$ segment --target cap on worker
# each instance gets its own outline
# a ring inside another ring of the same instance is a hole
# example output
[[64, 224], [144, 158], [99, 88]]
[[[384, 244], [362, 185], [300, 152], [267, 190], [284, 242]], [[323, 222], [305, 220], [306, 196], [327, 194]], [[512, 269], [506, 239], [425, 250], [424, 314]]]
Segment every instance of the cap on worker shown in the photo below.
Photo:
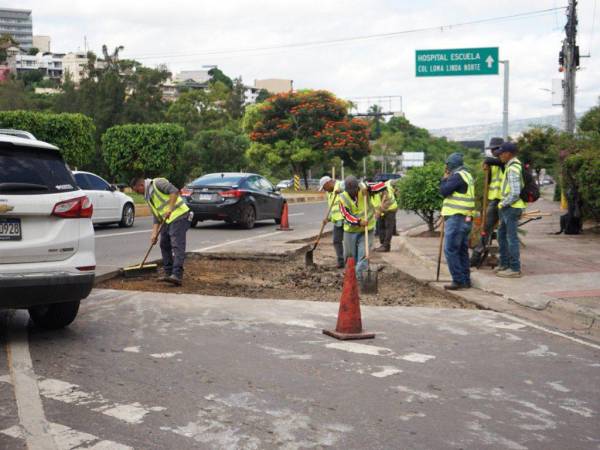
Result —
[[490, 140], [489, 145], [485, 149], [494, 150], [498, 148], [504, 143], [504, 139], [500, 137], [492, 137]]
[[462, 166], [463, 164], [463, 154], [458, 152], [455, 152], [448, 156], [446, 163], [447, 167], [451, 170], [456, 169]]
[[319, 184], [319, 191], [323, 191], [326, 183], [332, 180], [333, 179], [329, 176], [324, 176], [320, 179]]
[[501, 154], [506, 152], [514, 154], [517, 153], [517, 145], [511, 142], [505, 142], [497, 149], [496, 154]]

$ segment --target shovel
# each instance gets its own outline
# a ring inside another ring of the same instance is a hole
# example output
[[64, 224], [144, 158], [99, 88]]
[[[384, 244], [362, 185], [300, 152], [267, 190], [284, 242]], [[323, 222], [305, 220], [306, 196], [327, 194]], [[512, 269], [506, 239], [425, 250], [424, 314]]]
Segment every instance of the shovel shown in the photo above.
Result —
[[305, 257], [305, 263], [306, 267], [315, 266], [313, 258], [314, 254], [314, 251], [317, 247], [319, 243], [323, 233], [325, 225], [326, 225], [325, 221], [329, 216], [331, 212], [333, 206], [337, 197], [337, 191], [334, 196], [333, 200], [329, 206], [327, 213], [323, 221], [317, 238], [312, 248], [306, 252]]
[[361, 292], [367, 294], [376, 294], [378, 291], [378, 271], [372, 271], [370, 267], [369, 242], [368, 217], [368, 192], [365, 192], [364, 219], [367, 223], [365, 227], [365, 257], [367, 268], [362, 275], [360, 283], [361, 285]]
[[[151, 243], [151, 244], [142, 261], [139, 265], [130, 266], [121, 269], [121, 273], [124, 278], [130, 278], [139, 277], [147, 274], [156, 272], [158, 268], [158, 265], [154, 263], [150, 264], [145, 264], [148, 257], [155, 244], [156, 243]], [[160, 225], [157, 233], [159, 237], [165, 222], [163, 221]]]

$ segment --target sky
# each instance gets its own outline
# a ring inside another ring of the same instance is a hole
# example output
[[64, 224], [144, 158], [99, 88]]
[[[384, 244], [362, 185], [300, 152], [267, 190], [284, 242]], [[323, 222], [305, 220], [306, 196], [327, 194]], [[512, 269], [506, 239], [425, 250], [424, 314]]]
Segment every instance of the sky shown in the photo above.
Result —
[[[0, 2], [0, 6], [32, 9], [34, 34], [51, 35], [53, 52], [84, 50], [84, 35], [89, 48], [99, 54], [103, 43], [112, 48], [123, 44], [122, 57], [137, 59], [150, 67], [165, 63], [172, 72], [199, 69], [204, 65], [216, 65], [231, 77], [241, 76], [246, 84], [252, 85], [255, 79], [274, 78], [293, 79], [295, 89], [326, 89], [343, 98], [386, 96], [402, 96], [402, 109], [411, 123], [428, 128], [441, 128], [502, 121], [503, 68], [498, 75], [462, 77], [415, 77], [415, 50], [423, 49], [499, 47], [500, 58], [510, 60], [510, 119], [517, 119], [560, 114], [561, 108], [551, 104], [552, 79], [563, 77], [558, 71], [558, 59], [566, 18], [564, 9], [529, 17], [463, 26], [451, 25], [566, 6], [568, 0], [514, 0], [492, 1], [462, 0], [253, 0], [190, 1], [178, 0], [155, 2], [128, 0], [20, 0]], [[600, 96], [600, 17], [600, 0], [579, 0], [578, 41], [581, 55], [591, 54], [591, 58], [583, 58], [577, 77], [576, 111], [582, 112], [598, 104]], [[432, 27], [436, 30], [408, 32], [391, 37], [259, 51], [252, 49], [412, 30]], [[397, 98], [391, 105], [394, 110], [401, 109]]]

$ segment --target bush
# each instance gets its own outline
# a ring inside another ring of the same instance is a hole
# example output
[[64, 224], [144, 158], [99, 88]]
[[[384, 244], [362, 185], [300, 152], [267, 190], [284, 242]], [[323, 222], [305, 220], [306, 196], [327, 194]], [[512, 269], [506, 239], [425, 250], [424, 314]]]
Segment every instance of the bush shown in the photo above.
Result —
[[441, 208], [443, 199], [439, 193], [440, 180], [444, 173], [444, 165], [439, 163], [428, 163], [423, 167], [419, 167], [409, 170], [407, 174], [400, 182], [399, 189], [398, 204], [401, 209], [413, 212], [426, 222], [430, 231], [434, 231], [435, 215]]
[[[134, 124], [120, 125], [109, 128], [102, 137], [103, 156], [112, 175], [122, 180], [128, 180], [135, 175], [142, 175], [150, 177], [160, 176], [170, 178], [175, 174], [177, 166], [185, 164], [181, 157], [185, 135], [185, 131], [180, 125], [160, 123], [158, 124]], [[178, 185], [182, 180], [170, 180]]]
[[245, 153], [249, 146], [250, 142], [246, 135], [225, 129], [218, 130], [208, 130], [198, 132], [190, 142], [186, 143], [186, 147], [190, 147], [196, 153], [198, 162], [204, 173], [219, 172], [226, 172], [239, 171], [245, 168], [246, 164]]
[[578, 193], [583, 203], [583, 217], [592, 218], [600, 222], [600, 152], [596, 149], [591, 149], [569, 156], [564, 163], [565, 183], [567, 188], [575, 189]]
[[55, 114], [42, 112], [22, 111], [2, 111], [0, 115], [0, 128], [10, 128], [24, 130], [30, 132], [38, 139], [52, 144], [60, 148], [62, 154], [67, 163], [74, 168], [84, 166], [92, 160], [95, 151], [94, 142], [95, 127], [91, 119], [83, 114]]

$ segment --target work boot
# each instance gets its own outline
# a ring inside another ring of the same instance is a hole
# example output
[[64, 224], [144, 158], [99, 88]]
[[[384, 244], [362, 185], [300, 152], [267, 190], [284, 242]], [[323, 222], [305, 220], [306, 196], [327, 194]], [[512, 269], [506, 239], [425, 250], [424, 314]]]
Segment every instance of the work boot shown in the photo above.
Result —
[[172, 275], [168, 277], [166, 281], [176, 286], [181, 286], [182, 284], [182, 280], [181, 278], [174, 275]]
[[451, 284], [443, 286], [445, 290], [459, 290], [463, 288], [464, 287], [462, 284], [458, 283], [455, 283], [454, 280]]
[[163, 273], [157, 277], [157, 281], [162, 282], [168, 282], [169, 277], [170, 279], [171, 274], [165, 273]]
[[383, 245], [382, 245], [374, 250], [377, 252], [390, 252], [390, 248]]
[[520, 278], [521, 276], [521, 272], [519, 271], [515, 271], [511, 269], [507, 269], [507, 270], [497, 272], [495, 276], [506, 278]]
[[505, 271], [509, 269], [507, 266], [500, 266], [500, 265], [493, 269], [494, 273], [498, 273], [502, 271]]

